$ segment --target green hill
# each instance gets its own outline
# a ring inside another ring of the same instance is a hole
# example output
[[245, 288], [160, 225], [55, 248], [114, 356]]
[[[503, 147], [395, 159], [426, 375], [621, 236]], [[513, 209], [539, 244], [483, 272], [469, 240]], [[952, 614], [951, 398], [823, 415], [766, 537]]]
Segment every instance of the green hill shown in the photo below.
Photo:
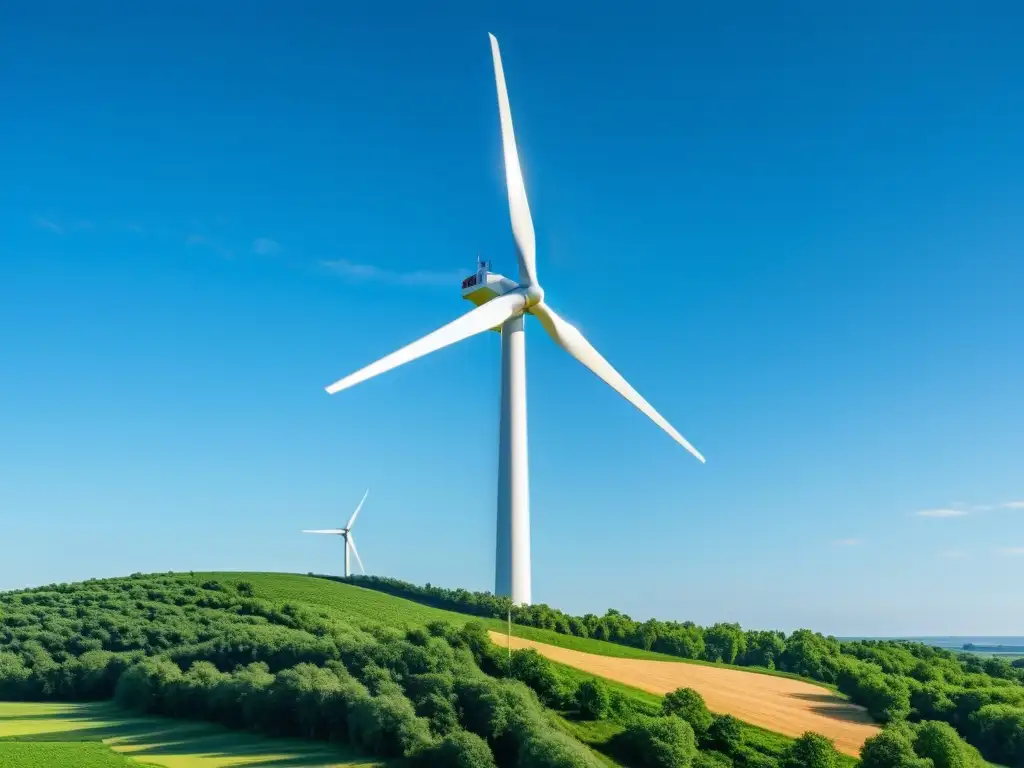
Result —
[[[850, 762], [814, 739], [793, 741], [708, 712], [702, 703], [678, 717], [662, 710], [661, 699], [554, 665], [532, 650], [507, 653], [490, 642], [486, 629], [505, 630], [505, 622], [442, 609], [326, 577], [246, 572], [142, 575], [0, 593], [0, 700], [92, 701], [113, 699], [128, 713], [208, 721], [279, 737], [295, 737], [349, 744], [365, 755], [409, 765], [514, 768], [578, 768], [605, 765], [778, 768], [793, 756], [827, 749], [824, 766]], [[842, 647], [835, 641], [803, 630], [786, 639], [773, 634], [766, 642], [783, 644], [807, 669], [824, 669], [862, 696], [876, 696], [872, 705], [896, 722], [888, 752], [914, 761], [914, 749], [941, 749], [956, 755], [957, 765], [979, 765], [977, 757], [945, 723], [933, 723], [927, 733], [907, 723], [911, 690], [923, 705], [937, 706], [942, 695], [961, 696], [952, 705], [971, 717], [981, 707], [979, 725], [1014, 732], [1022, 687], [961, 668], [953, 657], [917, 658], [918, 649], [889, 644]], [[578, 635], [561, 625], [559, 631], [515, 625], [516, 636], [602, 655], [682, 661], [679, 657]], [[468, 610], [493, 611], [495, 597], [459, 591], [451, 592]], [[735, 624], [707, 629], [672, 623], [654, 623], [670, 632], [706, 633], [710, 644], [718, 632], [741, 632]], [[998, 731], [980, 730], [975, 738], [1012, 757]], [[541, 619], [574, 620], [541, 605]], [[628, 617], [609, 611], [614, 622], [640, 628]]]

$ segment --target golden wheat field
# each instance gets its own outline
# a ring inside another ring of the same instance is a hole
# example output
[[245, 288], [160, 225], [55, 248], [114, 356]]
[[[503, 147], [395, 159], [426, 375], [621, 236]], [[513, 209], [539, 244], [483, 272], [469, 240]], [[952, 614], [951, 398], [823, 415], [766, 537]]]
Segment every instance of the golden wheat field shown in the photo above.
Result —
[[[532, 648], [553, 661], [656, 694], [664, 694], [681, 687], [688, 687], [700, 692], [713, 712], [732, 715], [739, 719], [772, 731], [795, 737], [809, 730], [820, 733], [834, 740], [839, 750], [850, 755], [857, 755], [864, 741], [879, 731], [865, 710], [844, 700], [825, 688], [798, 680], [717, 667], [653, 660], [608, 657], [558, 647], [516, 637], [511, 637], [512, 648]], [[508, 641], [506, 634], [491, 631], [492, 640], [504, 646]]]

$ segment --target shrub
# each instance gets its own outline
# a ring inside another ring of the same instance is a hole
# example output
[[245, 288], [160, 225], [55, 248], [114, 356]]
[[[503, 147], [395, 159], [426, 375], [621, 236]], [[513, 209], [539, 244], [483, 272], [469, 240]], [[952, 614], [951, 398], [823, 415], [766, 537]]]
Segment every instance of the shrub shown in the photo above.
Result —
[[358, 747], [371, 754], [387, 757], [396, 757], [415, 754], [429, 747], [431, 743], [427, 721], [417, 717], [408, 699], [394, 694], [363, 698], [354, 703], [348, 715], [348, 727], [351, 740]]
[[913, 748], [911, 740], [906, 731], [894, 728], [887, 728], [879, 734], [866, 740], [860, 751], [861, 762], [859, 768], [933, 768], [931, 761], [917, 756]]
[[743, 744], [743, 730], [739, 720], [730, 715], [715, 716], [708, 730], [707, 741], [707, 746], [729, 755], [735, 755]]
[[630, 763], [640, 768], [687, 768], [692, 765], [697, 753], [696, 743], [692, 727], [688, 722], [676, 716], [665, 716], [655, 717], [637, 716], [627, 724], [625, 731], [615, 738], [615, 746]]
[[601, 768], [605, 764], [586, 747], [565, 734], [549, 728], [539, 728], [524, 739], [520, 748], [517, 768]]
[[432, 692], [416, 704], [416, 714], [427, 719], [433, 732], [442, 736], [455, 732], [459, 729], [458, 711], [450, 698]]
[[700, 693], [690, 688], [680, 688], [667, 694], [662, 701], [662, 709], [664, 714], [677, 716], [689, 723], [697, 739], [702, 741], [706, 738], [714, 717], [707, 707], [703, 698]]
[[560, 681], [554, 670], [550, 661], [531, 648], [514, 650], [511, 655], [510, 676], [524, 683], [536, 692], [542, 702], [549, 705], [559, 705], [560, 701]]
[[971, 716], [971, 723], [978, 737], [978, 745], [982, 753], [988, 760], [1010, 766], [1024, 765], [1024, 709], [1006, 704], [987, 704]]
[[819, 734], [811, 732], [806, 732], [796, 740], [788, 749], [782, 760], [782, 768], [838, 768], [840, 761], [840, 756], [834, 745], [833, 741]]
[[414, 759], [414, 765], [424, 768], [495, 768], [494, 756], [486, 742], [478, 736], [464, 730], [456, 730], [449, 734], [439, 743], [420, 752]]
[[115, 699], [120, 706], [144, 713], [158, 713], [164, 711], [164, 692], [169, 683], [178, 681], [182, 677], [181, 669], [171, 660], [160, 658], [148, 658], [128, 669], [121, 677], [116, 688]]
[[982, 765], [981, 759], [976, 749], [965, 743], [951, 726], [945, 723], [931, 721], [919, 724], [916, 729], [916, 736], [914, 740], [914, 750], [919, 757], [930, 759], [936, 768], [971, 768]]
[[580, 714], [584, 719], [593, 720], [602, 719], [606, 717], [610, 708], [610, 696], [608, 688], [603, 682], [596, 678], [583, 681], [576, 690], [576, 703]]

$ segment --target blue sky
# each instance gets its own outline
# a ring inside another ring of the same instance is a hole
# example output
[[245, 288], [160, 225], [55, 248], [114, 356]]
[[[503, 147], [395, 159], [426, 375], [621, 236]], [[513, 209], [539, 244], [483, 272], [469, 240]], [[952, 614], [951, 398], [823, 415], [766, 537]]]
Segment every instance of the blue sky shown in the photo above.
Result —
[[550, 300], [709, 460], [699, 463], [528, 323], [528, 372], [535, 598], [577, 613], [615, 607], [634, 615], [852, 634], [1024, 633], [1024, 90], [1023, 11], [1014, 4], [858, 3], [682, 7], [678, 4], [560, 3], [363, 4], [189, 3], [8, 4], [0, 14], [3, 117], [0, 151], [0, 515], [3, 525], [0, 588], [150, 570], [243, 569], [337, 572], [341, 542], [299, 535], [300, 528], [341, 525], [367, 486], [371, 488], [356, 536], [370, 572], [479, 590], [492, 588], [499, 338], [487, 333], [331, 398], [323, 386], [467, 311], [457, 286], [481, 252], [506, 274], [515, 274], [487, 31], [499, 35], [538, 241], [538, 268]]

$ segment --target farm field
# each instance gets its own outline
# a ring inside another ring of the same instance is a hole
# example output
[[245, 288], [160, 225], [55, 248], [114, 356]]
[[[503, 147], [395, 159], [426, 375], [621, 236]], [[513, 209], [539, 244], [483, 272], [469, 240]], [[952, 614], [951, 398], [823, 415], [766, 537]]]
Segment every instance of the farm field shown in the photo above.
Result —
[[[701, 693], [712, 712], [730, 714], [745, 722], [793, 737], [812, 730], [832, 738], [839, 750], [849, 755], [856, 755], [866, 739], [876, 734], [879, 729], [863, 709], [836, 696], [826, 688], [800, 681], [754, 674], [735, 670], [652, 660], [613, 658], [562, 648], [513, 636], [512, 649], [532, 648], [553, 661], [656, 694], [664, 694], [681, 687], [690, 687]], [[496, 643], [505, 644], [508, 637], [492, 630], [491, 637]]]
[[130, 768], [134, 766], [161, 766], [165, 768], [241, 768], [246, 765], [267, 768], [369, 768], [386, 764], [325, 744], [291, 739], [272, 739], [224, 729], [216, 725], [157, 717], [137, 717], [125, 713], [109, 703], [40, 703], [0, 702], [0, 765], [4, 768]]

